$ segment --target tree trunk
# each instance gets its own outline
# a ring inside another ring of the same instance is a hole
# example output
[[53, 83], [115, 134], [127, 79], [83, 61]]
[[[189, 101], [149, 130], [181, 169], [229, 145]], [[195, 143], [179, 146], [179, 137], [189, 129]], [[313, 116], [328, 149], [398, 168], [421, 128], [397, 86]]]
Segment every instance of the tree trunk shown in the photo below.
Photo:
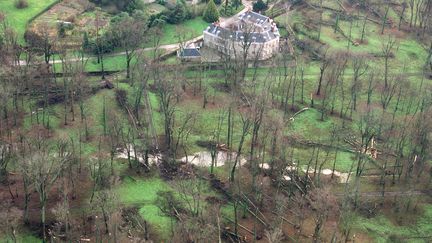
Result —
[[43, 235], [43, 242], [46, 242], [46, 232], [45, 219], [46, 203], [46, 199], [41, 199], [44, 201], [41, 201], [41, 219]]

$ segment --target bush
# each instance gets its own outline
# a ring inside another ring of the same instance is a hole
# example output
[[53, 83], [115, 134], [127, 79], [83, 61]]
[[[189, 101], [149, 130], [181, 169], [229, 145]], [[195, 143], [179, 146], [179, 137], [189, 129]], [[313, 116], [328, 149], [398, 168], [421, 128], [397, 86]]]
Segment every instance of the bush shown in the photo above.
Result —
[[143, 9], [144, 6], [143, 1], [139, 0], [89, 0], [92, 2], [98, 5], [105, 6], [116, 6], [114, 7], [118, 10], [116, 11], [126, 11], [130, 13], [131, 13], [135, 10], [139, 9]]
[[219, 13], [217, 9], [216, 5], [213, 0], [210, 0], [204, 12], [203, 17], [204, 21], [209, 22], [207, 23], [212, 23], [218, 21], [219, 17]]
[[64, 24], [59, 24], [58, 27], [58, 35], [60, 38], [64, 38], [66, 35], [66, 28]]
[[259, 12], [267, 9], [267, 7], [266, 3], [265, 3], [261, 0], [259, 0], [253, 4], [253, 11], [255, 12]]
[[132, 0], [134, 1], [130, 1], [129, 4], [126, 5], [125, 10], [126, 12], [131, 13], [132, 13], [137, 10], [143, 10], [144, 8], [144, 2], [140, 0]]
[[171, 24], [177, 24], [182, 22], [187, 19], [191, 19], [191, 15], [189, 11], [188, 11], [183, 3], [177, 3], [174, 8], [175, 9], [170, 10], [167, 15], [167, 22]]
[[388, 238], [386, 242], [397, 243], [402, 243], [407, 242], [403, 239], [404, 238], [395, 234], [391, 234]]
[[151, 15], [148, 21], [148, 26], [151, 27], [152, 27], [165, 24], [167, 21], [168, 17], [166, 15], [167, 13], [165, 12], [163, 12], [156, 15]]
[[19, 9], [23, 9], [28, 7], [28, 1], [26, 0], [15, 0], [15, 7]]
[[109, 53], [113, 52], [116, 47], [117, 47], [115, 41], [106, 33], [100, 37], [99, 43], [99, 47], [97, 41], [95, 38], [91, 39], [88, 37], [88, 34], [84, 33], [82, 42], [82, 46], [85, 52], [90, 53], [97, 55], [99, 52], [104, 53]]

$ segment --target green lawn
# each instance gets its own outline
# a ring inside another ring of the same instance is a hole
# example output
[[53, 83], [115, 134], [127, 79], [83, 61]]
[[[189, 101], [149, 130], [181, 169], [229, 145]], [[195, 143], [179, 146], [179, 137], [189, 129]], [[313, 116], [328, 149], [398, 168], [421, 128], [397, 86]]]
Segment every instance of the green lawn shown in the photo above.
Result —
[[160, 191], [172, 190], [170, 186], [160, 178], [150, 178], [146, 179], [136, 178], [126, 178], [117, 190], [121, 202], [127, 205], [139, 205], [139, 211], [143, 218], [149, 221], [150, 223], [156, 230], [161, 236], [167, 237], [169, 234], [171, 222], [170, 218], [162, 214], [158, 207], [154, 203], [157, 197], [157, 193]]
[[171, 190], [171, 187], [165, 182], [162, 179], [158, 178], [141, 179], [135, 178], [126, 178], [118, 189], [118, 193], [121, 197], [121, 201], [124, 203], [137, 203], [139, 202], [152, 204], [157, 197], [157, 192]]
[[[104, 71], [126, 71], [126, 58], [125, 54], [120, 54], [110, 53], [103, 56], [104, 64]], [[89, 72], [101, 71], [101, 63], [97, 63], [97, 57], [93, 56], [88, 57], [86, 65], [85, 70]], [[146, 50], [142, 54], [138, 54], [132, 59], [131, 64], [131, 69], [136, 64], [137, 58], [154, 59], [154, 51], [150, 50]], [[56, 63], [55, 66], [56, 72], [61, 72], [62, 68], [61, 63]], [[157, 51], [161, 54], [165, 54], [164, 50]], [[123, 49], [118, 49], [117, 52], [123, 52]], [[57, 56], [55, 60], [59, 60]]]
[[156, 231], [160, 233], [162, 237], [160, 238], [169, 238], [170, 234], [170, 230], [173, 223], [175, 225], [176, 221], [173, 218], [163, 215], [159, 208], [155, 205], [151, 204], [152, 205], [145, 205], [140, 208], [139, 213], [143, 218], [149, 222]]
[[[351, 167], [355, 168], [356, 164], [352, 164], [356, 162], [355, 158], [355, 154], [340, 150], [339, 149], [335, 165], [335, 171], [342, 172], [346, 173], [353, 169]], [[298, 147], [300, 148], [295, 148], [293, 155], [294, 160], [299, 162], [302, 169], [306, 169], [308, 162], [313, 154], [313, 148], [304, 148]], [[322, 149], [320, 152], [318, 162], [318, 166], [317, 171], [319, 168], [320, 164], [324, 163], [322, 169], [332, 169], [334, 161], [335, 155], [336, 150], [332, 149], [333, 150], [326, 150]], [[315, 165], [315, 161], [312, 161], [310, 170], [313, 170]], [[369, 162], [365, 168], [372, 168], [372, 166]], [[318, 151], [316, 149], [315, 153]]]
[[[183, 38], [187, 40], [202, 35], [202, 32], [209, 24], [202, 19], [202, 17], [197, 17], [186, 21], [177, 25], [167, 24], [163, 26], [162, 30], [163, 34], [160, 43], [162, 45], [178, 43], [179, 41], [179, 34]], [[153, 43], [148, 43], [147, 47]]]
[[[413, 225], [405, 226], [396, 225], [383, 215], [379, 215], [373, 218], [368, 219], [363, 217], [358, 216], [356, 219], [355, 228], [368, 233], [368, 235], [374, 238], [375, 242], [394, 242], [395, 238], [403, 240], [398, 242], [416, 242], [421, 243], [426, 242], [430, 242], [432, 234], [432, 205], [425, 205], [423, 214], [418, 217], [416, 221]], [[390, 238], [391, 235], [394, 238]]]
[[14, 5], [15, 1], [11, 0], [0, 0], [0, 12], [5, 12], [9, 23], [17, 32], [19, 36], [19, 41], [24, 44], [24, 35], [26, 28], [27, 22], [33, 17], [42, 11], [57, 0], [28, 0], [28, 7], [23, 9], [17, 9]]
[[[15, 242], [22, 243], [37, 243], [42, 242], [42, 240], [26, 232], [20, 233], [22, 232], [18, 232], [17, 239], [17, 241]], [[6, 243], [13, 242], [12, 238], [7, 236], [4, 236], [0, 235], [0, 242], [2, 243]]]
[[294, 121], [291, 122], [292, 128], [289, 129], [289, 133], [298, 135], [305, 139], [316, 141], [321, 141], [328, 137], [332, 128], [333, 124], [337, 123], [337, 119], [334, 118], [326, 119], [323, 121], [320, 120], [321, 114], [318, 110], [314, 109], [310, 109], [295, 117]]

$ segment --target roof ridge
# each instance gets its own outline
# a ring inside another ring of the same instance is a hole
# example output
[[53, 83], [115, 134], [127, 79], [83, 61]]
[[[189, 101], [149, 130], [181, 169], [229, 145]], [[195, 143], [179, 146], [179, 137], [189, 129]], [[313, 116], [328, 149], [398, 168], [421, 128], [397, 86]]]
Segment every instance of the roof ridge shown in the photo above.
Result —
[[251, 10], [247, 11], [263, 17], [267, 19], [271, 18], [267, 16]]

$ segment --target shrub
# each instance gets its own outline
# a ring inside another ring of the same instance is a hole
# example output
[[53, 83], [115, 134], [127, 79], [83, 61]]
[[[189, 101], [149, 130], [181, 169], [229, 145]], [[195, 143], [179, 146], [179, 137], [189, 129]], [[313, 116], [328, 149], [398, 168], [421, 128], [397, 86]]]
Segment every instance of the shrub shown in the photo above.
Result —
[[165, 24], [166, 23], [168, 18], [166, 14], [168, 14], [165, 12], [163, 12], [156, 15], [151, 15], [148, 21], [148, 26], [151, 27], [152, 27]]
[[19, 9], [23, 9], [28, 7], [28, 1], [26, 0], [15, 0], [15, 7]]
[[167, 22], [171, 24], [177, 24], [182, 22], [187, 19], [190, 19], [191, 15], [183, 3], [177, 3], [174, 8], [167, 14]]
[[86, 32], [84, 32], [82, 43], [82, 48], [87, 52], [89, 52], [92, 48], [92, 43], [90, 43], [90, 38], [89, 40], [88, 33]]
[[209, 22], [207, 23], [212, 23], [218, 21], [219, 17], [219, 14], [216, 5], [213, 0], [210, 0], [204, 12], [203, 17], [204, 21]]
[[267, 9], [267, 7], [266, 3], [265, 3], [261, 0], [259, 0], [253, 4], [253, 11], [255, 12], [259, 12]]
[[131, 13], [135, 10], [139, 9], [143, 9], [144, 5], [142, 1], [138, 0], [89, 0], [92, 2], [98, 5], [107, 6], [116, 6], [114, 7], [118, 10], [116, 11], [126, 11], [130, 13]]
[[143, 10], [144, 8], [144, 2], [140, 0], [133, 0], [129, 2], [130, 3], [126, 5], [125, 9], [128, 13], [132, 13], [136, 10]]
[[237, 8], [242, 5], [242, 1], [240, 0], [232, 0], [231, 3], [232, 7], [236, 8], [235, 9], [235, 10], [239, 9]]
[[64, 38], [66, 35], [66, 29], [65, 25], [61, 23], [61, 24], [58, 25], [58, 35], [60, 38]]

